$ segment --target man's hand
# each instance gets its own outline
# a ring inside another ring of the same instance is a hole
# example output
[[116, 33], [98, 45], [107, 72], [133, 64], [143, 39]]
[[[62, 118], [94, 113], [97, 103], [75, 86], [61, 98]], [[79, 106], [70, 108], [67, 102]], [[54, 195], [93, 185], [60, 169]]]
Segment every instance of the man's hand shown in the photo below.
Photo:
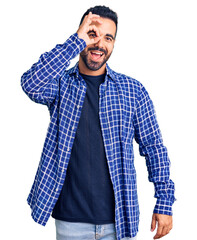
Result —
[[[86, 42], [86, 45], [88, 45], [96, 43], [101, 39], [101, 37], [98, 30], [96, 26], [91, 23], [95, 22], [101, 24], [102, 24], [102, 20], [101, 20], [99, 15], [93, 14], [91, 12], [87, 15], [86, 15], [82, 23], [77, 31], [78, 37], [82, 39]], [[95, 33], [96, 36], [94, 38], [90, 38], [88, 34], [91, 31]]]
[[153, 214], [152, 218], [151, 231], [153, 232], [156, 228], [156, 223], [158, 223], [157, 233], [156, 234], [153, 239], [157, 239], [161, 238], [169, 233], [172, 228], [172, 216], [160, 214]]

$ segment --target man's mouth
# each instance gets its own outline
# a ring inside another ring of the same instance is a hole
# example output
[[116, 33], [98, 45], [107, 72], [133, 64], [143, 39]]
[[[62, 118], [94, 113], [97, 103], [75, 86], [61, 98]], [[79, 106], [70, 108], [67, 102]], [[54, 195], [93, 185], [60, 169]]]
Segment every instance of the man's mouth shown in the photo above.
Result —
[[93, 61], [97, 61], [101, 59], [104, 54], [105, 53], [100, 51], [94, 50], [92, 51], [90, 51], [91, 57]]

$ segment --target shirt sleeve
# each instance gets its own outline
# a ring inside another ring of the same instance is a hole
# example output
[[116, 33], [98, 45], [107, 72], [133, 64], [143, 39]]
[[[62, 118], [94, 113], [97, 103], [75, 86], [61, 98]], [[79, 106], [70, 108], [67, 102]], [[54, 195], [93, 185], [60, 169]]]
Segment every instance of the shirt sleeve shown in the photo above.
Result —
[[170, 160], [168, 156], [167, 148], [163, 145], [163, 141], [156, 117], [156, 115], [153, 104], [146, 89], [142, 85], [140, 94], [139, 94], [137, 106], [134, 118], [135, 139], [139, 146], [140, 155], [145, 157], [148, 174], [149, 181], [154, 183], [155, 191], [155, 196], [154, 196], [157, 200], [154, 210], [154, 213], [172, 215], [172, 206], [175, 200], [174, 194], [175, 190], [174, 183], [170, 178]]
[[21, 80], [21, 85], [23, 90], [30, 98], [32, 100], [38, 103], [48, 105], [52, 103], [58, 91], [58, 85], [59, 87], [58, 81], [62, 74], [70, 64], [70, 60], [79, 54], [86, 46], [86, 42], [82, 39], [79, 38], [77, 32], [68, 38], [63, 44], [59, 44], [49, 52], [47, 52], [41, 55], [38, 62], [32, 65], [30, 69], [22, 75]]

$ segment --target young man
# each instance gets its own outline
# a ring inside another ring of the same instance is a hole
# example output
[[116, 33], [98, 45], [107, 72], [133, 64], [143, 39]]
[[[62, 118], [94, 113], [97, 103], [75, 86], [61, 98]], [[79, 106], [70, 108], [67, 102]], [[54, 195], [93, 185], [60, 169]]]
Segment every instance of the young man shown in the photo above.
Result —
[[[106, 239], [136, 239], [139, 221], [139, 210], [136, 183], [136, 176], [132, 143], [134, 138], [139, 145], [141, 155], [145, 156], [150, 181], [154, 183], [157, 202], [153, 213], [151, 230], [154, 231], [158, 222], [157, 232], [153, 239], [158, 239], [169, 233], [172, 228], [172, 205], [174, 201], [174, 183], [170, 178], [169, 168], [170, 162], [166, 148], [163, 144], [152, 101], [143, 85], [135, 79], [115, 72], [106, 63], [110, 56], [114, 47], [117, 29], [117, 14], [105, 6], [97, 6], [88, 10], [82, 18], [78, 31], [72, 35], [64, 44], [58, 45], [48, 53], [43, 54], [37, 62], [21, 77], [21, 85], [26, 94], [35, 102], [47, 105], [50, 112], [50, 122], [40, 162], [32, 188], [28, 198], [28, 203], [32, 210], [33, 220], [45, 226], [51, 214], [56, 220], [57, 240]], [[67, 71], [70, 61], [79, 54], [79, 62], [72, 68]]]

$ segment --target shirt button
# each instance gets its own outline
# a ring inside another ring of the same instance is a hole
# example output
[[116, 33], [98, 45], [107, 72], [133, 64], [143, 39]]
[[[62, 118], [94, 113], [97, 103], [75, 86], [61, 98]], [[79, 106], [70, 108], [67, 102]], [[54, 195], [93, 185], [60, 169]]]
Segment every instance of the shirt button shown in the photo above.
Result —
[[73, 126], [72, 129], [73, 130], [76, 128]]
[[67, 148], [67, 151], [71, 150], [69, 149], [71, 148]]
[[56, 192], [60, 189], [56, 188]]
[[77, 108], [81, 107], [79, 106], [81, 105], [77, 105]]

